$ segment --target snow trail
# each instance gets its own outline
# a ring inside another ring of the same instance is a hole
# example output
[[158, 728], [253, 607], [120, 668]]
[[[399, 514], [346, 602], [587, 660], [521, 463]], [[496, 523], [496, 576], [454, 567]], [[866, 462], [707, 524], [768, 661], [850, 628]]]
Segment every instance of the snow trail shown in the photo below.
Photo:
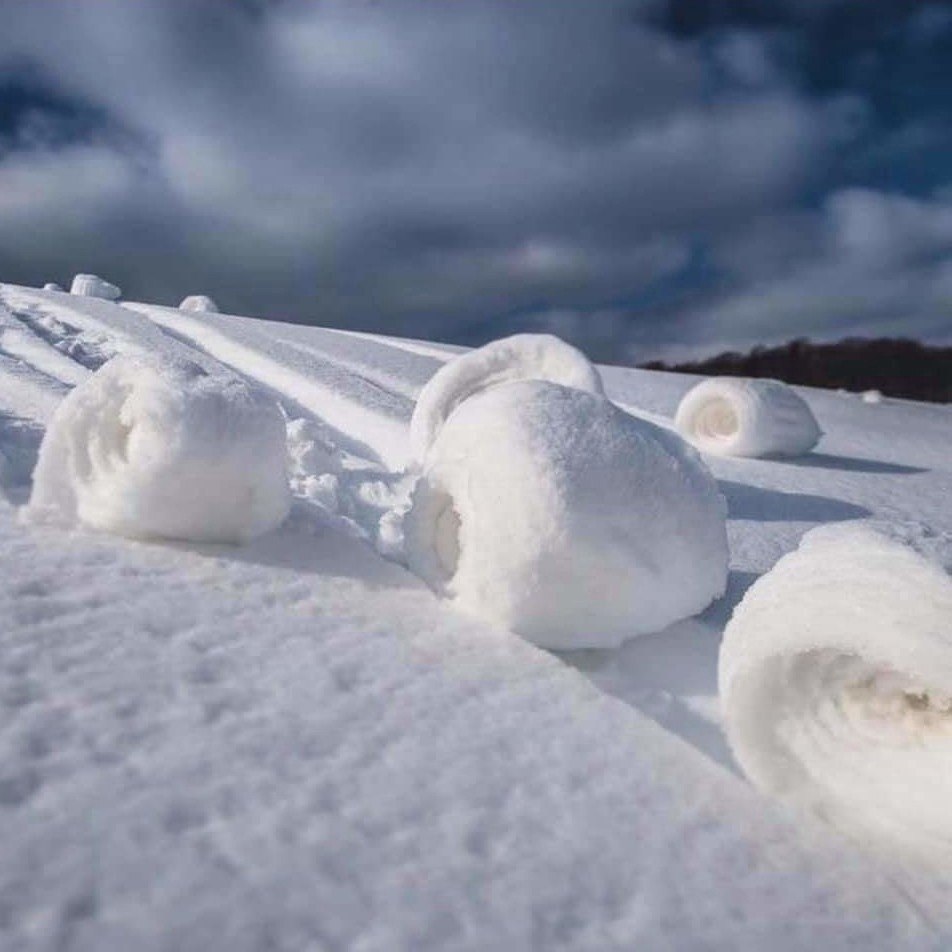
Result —
[[402, 468], [407, 458], [406, 427], [412, 409], [409, 400], [347, 370], [316, 353], [306, 354], [286, 342], [268, 337], [259, 329], [232, 317], [210, 314], [194, 317], [171, 309], [142, 305], [127, 305], [128, 309], [148, 314], [148, 319], [180, 336], [224, 364], [290, 398], [333, 427], [366, 443], [383, 462], [395, 469]]
[[18, 359], [49, 377], [67, 385], [75, 385], [83, 381], [88, 375], [88, 370], [79, 363], [63, 353], [36, 332], [29, 322], [19, 318], [0, 304], [0, 350], [10, 356]]

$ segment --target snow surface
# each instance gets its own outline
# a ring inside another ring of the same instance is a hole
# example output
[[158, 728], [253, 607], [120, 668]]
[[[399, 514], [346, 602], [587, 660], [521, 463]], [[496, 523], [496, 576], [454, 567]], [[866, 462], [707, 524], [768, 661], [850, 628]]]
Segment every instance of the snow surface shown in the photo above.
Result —
[[71, 295], [99, 298], [114, 302], [122, 296], [120, 288], [92, 274], [76, 274], [72, 281], [70, 291]]
[[840, 823], [876, 837], [889, 836], [899, 848], [916, 849], [952, 874], [952, 581], [952, 534], [937, 534], [921, 526], [858, 522], [817, 528], [748, 591], [726, 628], [720, 655], [720, 688], [728, 737], [742, 767], [757, 785], [769, 792], [816, 803]]
[[206, 542], [242, 542], [278, 527], [291, 507], [286, 462], [285, 422], [278, 404], [232, 374], [210, 374], [194, 362], [118, 355], [76, 387], [57, 407], [40, 447], [27, 514], [30, 518], [74, 522], [136, 538], [159, 538]]
[[[861, 843], [790, 804], [761, 794], [738, 773], [721, 728], [716, 679], [720, 633], [745, 590], [816, 525], [874, 517], [952, 532], [952, 409], [893, 400], [870, 406], [853, 396], [799, 389], [825, 432], [821, 451], [786, 460], [707, 458], [728, 503], [731, 568], [727, 594], [699, 616], [612, 649], [551, 653], [453, 610], [413, 575], [379, 556], [381, 517], [408, 501], [409, 423], [415, 396], [455, 348], [233, 317], [125, 304], [0, 285], [7, 323], [36, 338], [32, 357], [0, 338], [0, 653], [0, 948], [7, 949], [587, 949], [948, 949], [952, 890], [944, 877], [866, 836]], [[283, 527], [240, 548], [140, 542], [94, 532], [20, 522], [44, 428], [71, 386], [117, 353], [149, 353], [192, 360], [214, 373], [226, 365], [279, 400], [286, 412], [294, 506]], [[680, 375], [600, 367], [609, 398], [668, 425], [693, 379]]]
[[556, 337], [543, 334], [520, 334], [494, 341], [480, 348], [459, 355], [448, 361], [429, 379], [417, 398], [410, 424], [410, 446], [413, 459], [420, 465], [453, 411], [471, 397], [501, 384], [523, 380], [543, 380], [601, 395], [604, 389], [598, 371], [580, 351]]
[[807, 403], [789, 386], [776, 380], [717, 377], [703, 381], [689, 391], [678, 406], [675, 423], [679, 432], [704, 452], [738, 457], [799, 456], [813, 449], [823, 434]]
[[404, 523], [406, 563], [440, 593], [467, 610], [548, 648], [610, 647], [636, 635], [656, 631], [699, 612], [724, 592], [727, 576], [726, 505], [711, 474], [694, 451], [673, 434], [623, 412], [602, 396], [542, 380], [497, 385], [470, 398], [453, 412], [430, 447]]

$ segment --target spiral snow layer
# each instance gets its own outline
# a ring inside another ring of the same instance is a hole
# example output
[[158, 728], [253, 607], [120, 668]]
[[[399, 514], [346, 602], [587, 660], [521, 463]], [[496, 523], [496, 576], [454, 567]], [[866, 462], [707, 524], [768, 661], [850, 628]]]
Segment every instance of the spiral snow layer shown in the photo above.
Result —
[[58, 407], [44, 437], [34, 473], [28, 516], [75, 522], [127, 536], [213, 542], [242, 542], [279, 525], [288, 513], [290, 500], [286, 468], [285, 424], [278, 405], [234, 376], [211, 375], [195, 364], [119, 356], [111, 360], [69, 394]]
[[466, 609], [545, 647], [562, 649], [610, 646], [697, 613], [724, 591], [727, 574], [726, 506], [714, 480], [695, 452], [675, 435], [624, 413], [603, 397], [548, 382], [526, 381], [495, 387], [465, 402], [448, 420], [429, 451], [403, 524], [406, 562], [437, 591]]
[[179, 306], [179, 310], [195, 312], [218, 313], [219, 309], [216, 302], [211, 297], [204, 295], [191, 295], [184, 298]]
[[111, 301], [118, 300], [122, 294], [120, 288], [94, 275], [88, 274], [76, 274], [73, 279], [70, 290], [70, 294], [80, 296], [99, 298]]
[[674, 423], [681, 434], [703, 452], [728, 456], [759, 457], [772, 455], [793, 456], [804, 454], [815, 446], [822, 434], [810, 408], [803, 399], [784, 383], [772, 380], [728, 378], [709, 378], [690, 390], [680, 402]]
[[500, 384], [522, 380], [543, 380], [601, 395], [603, 388], [599, 372], [583, 353], [555, 336], [542, 334], [520, 334], [492, 342], [482, 347], [457, 356], [440, 368], [423, 388], [416, 402], [410, 426], [411, 455], [420, 464], [445, 423], [454, 410], [470, 397]]
[[768, 792], [808, 802], [849, 830], [888, 837], [920, 851], [941, 853], [947, 863], [952, 859], [952, 583], [952, 540], [914, 527], [854, 524], [822, 527], [807, 534], [797, 551], [784, 557], [747, 592], [726, 629], [720, 653], [719, 686], [727, 735], [739, 764], [757, 786]]

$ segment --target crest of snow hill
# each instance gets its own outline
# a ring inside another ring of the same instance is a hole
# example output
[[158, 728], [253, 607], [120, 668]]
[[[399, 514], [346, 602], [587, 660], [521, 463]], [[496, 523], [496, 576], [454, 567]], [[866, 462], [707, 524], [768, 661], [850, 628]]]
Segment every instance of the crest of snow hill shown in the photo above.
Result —
[[[521, 334], [450, 359], [420, 391], [407, 436], [410, 450], [407, 497], [380, 521], [389, 534], [385, 549], [451, 603], [548, 649], [606, 648], [697, 614], [725, 592], [729, 560], [725, 501], [700, 453], [747, 458], [807, 454], [822, 436], [809, 405], [788, 386], [775, 381], [725, 378], [704, 380], [685, 395], [670, 428], [622, 411], [605, 396], [599, 372], [581, 353], [553, 336]], [[761, 790], [815, 804], [842, 825], [952, 860], [952, 625], [952, 541], [919, 526], [854, 524], [817, 529], [750, 588], [728, 624], [720, 654], [719, 689], [728, 739], [742, 769]], [[288, 445], [283, 411], [273, 399], [234, 376], [209, 372], [191, 363], [119, 356], [105, 364], [64, 398], [43, 439], [26, 517], [84, 524], [133, 537], [240, 543], [279, 526], [289, 512]], [[120, 289], [91, 275], [76, 275], [71, 293], [117, 299]], [[182, 310], [214, 312], [214, 301], [197, 295], [183, 300]], [[334, 486], [345, 475], [335, 463]]]

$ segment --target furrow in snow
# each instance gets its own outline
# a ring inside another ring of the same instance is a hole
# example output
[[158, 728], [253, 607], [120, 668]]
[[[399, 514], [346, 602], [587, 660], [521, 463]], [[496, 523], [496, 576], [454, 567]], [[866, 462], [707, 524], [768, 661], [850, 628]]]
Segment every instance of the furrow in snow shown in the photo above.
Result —
[[255, 327], [247, 320], [210, 314], [193, 317], [174, 309], [130, 304], [127, 308], [134, 308], [160, 326], [186, 339], [197, 347], [246, 376], [295, 401], [332, 427], [369, 447], [384, 464], [395, 469], [404, 467], [407, 456], [407, 425], [412, 409], [411, 400], [386, 390], [321, 356], [309, 354]]
[[58, 292], [40, 291], [9, 285], [0, 285], [0, 301], [50, 343], [68, 342], [67, 353], [92, 371], [117, 354], [141, 355], [146, 354], [197, 361], [210, 370], [220, 369], [221, 365], [172, 338], [144, 316], [120, 306], [97, 298], [75, 296]]
[[83, 381], [88, 375], [88, 371], [82, 364], [68, 356], [43, 336], [27, 321], [21, 319], [0, 304], [0, 351], [23, 362], [43, 374], [66, 385], [73, 386]]
[[261, 322], [256, 321], [260, 329], [272, 337], [302, 349], [310, 354], [317, 354], [361, 376], [386, 390], [415, 400], [419, 391], [443, 362], [432, 357], [394, 346], [390, 342], [368, 337], [357, 339], [344, 332], [326, 328], [269, 321], [264, 327], [260, 327]]
[[457, 354], [464, 352], [467, 348], [456, 345], [420, 341], [413, 339], [394, 337], [386, 335], [358, 331], [339, 329], [332, 329], [332, 333], [345, 335], [365, 341], [377, 343], [384, 342], [388, 345], [410, 353], [432, 358], [442, 364]]
[[69, 390], [65, 385], [16, 357], [0, 352], [0, 413], [24, 418], [45, 424], [49, 420], [58, 404]]

